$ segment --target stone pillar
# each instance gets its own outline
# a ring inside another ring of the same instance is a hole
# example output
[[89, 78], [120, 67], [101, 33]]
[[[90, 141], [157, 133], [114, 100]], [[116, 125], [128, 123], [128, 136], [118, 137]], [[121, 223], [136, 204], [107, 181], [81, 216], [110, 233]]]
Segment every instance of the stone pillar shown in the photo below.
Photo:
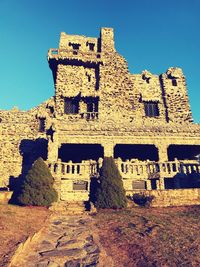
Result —
[[102, 145], [104, 148], [104, 157], [113, 157], [114, 159], [114, 144], [109, 142], [105, 143], [102, 144]]
[[159, 161], [161, 162], [168, 161], [168, 152], [167, 154], [168, 150], [167, 152], [168, 146], [168, 144], [165, 144], [163, 140], [163, 143], [161, 143], [157, 145], [156, 146], [158, 150]]
[[54, 137], [53, 142], [50, 137], [48, 140], [48, 161], [51, 162], [56, 162], [58, 159], [58, 147], [59, 149], [58, 145], [57, 138], [55, 138], [56, 133], [54, 133]]
[[152, 190], [151, 184], [151, 180], [147, 180], [146, 183], [146, 189], [148, 190]]
[[156, 181], [156, 184], [157, 190], [164, 190], [165, 188], [164, 182], [164, 178], [161, 177], [160, 179]]

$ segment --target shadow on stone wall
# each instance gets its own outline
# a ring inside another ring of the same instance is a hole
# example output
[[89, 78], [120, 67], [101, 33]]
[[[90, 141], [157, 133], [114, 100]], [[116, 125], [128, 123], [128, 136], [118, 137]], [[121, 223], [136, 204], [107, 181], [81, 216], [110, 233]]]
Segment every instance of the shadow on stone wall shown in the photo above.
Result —
[[22, 157], [22, 170], [21, 174], [17, 177], [10, 176], [9, 181], [9, 189], [14, 192], [13, 193], [12, 197], [9, 203], [16, 204], [17, 204], [17, 200], [16, 197], [20, 191], [21, 185], [24, 179], [31, 167], [35, 160], [36, 160], [40, 157], [41, 157], [45, 160], [47, 160], [48, 149], [48, 142], [46, 139], [42, 138], [37, 138], [39, 139], [33, 140], [25, 139], [21, 141], [19, 148], [20, 153]]
[[173, 178], [165, 178], [165, 189], [179, 189], [196, 188], [200, 188], [200, 174], [194, 171], [192, 173], [188, 174], [181, 173], [177, 173]]

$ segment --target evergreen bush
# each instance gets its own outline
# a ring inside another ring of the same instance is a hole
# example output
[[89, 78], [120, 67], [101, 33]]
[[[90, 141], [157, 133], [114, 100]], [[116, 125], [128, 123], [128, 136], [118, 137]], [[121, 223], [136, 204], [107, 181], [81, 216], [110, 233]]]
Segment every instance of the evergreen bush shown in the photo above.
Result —
[[131, 197], [130, 197], [134, 202], [135, 203], [140, 206], [144, 207], [148, 207], [152, 204], [151, 203], [155, 197], [153, 195], [149, 196], [148, 196], [143, 193], [136, 193]]
[[125, 191], [123, 187], [123, 185], [122, 178], [116, 165], [113, 158], [111, 157], [105, 157], [103, 161], [103, 163], [102, 167], [100, 171], [99, 185], [96, 192], [96, 200], [95, 204], [97, 208], [125, 208], [127, 205], [127, 200], [125, 195]]
[[50, 206], [52, 202], [56, 201], [57, 199], [57, 193], [55, 189], [53, 187], [54, 180], [47, 166], [43, 160], [42, 158], [38, 158], [34, 163], [25, 178], [22, 182], [20, 190], [18, 195], [17, 198], [18, 203], [22, 205], [44, 206]]

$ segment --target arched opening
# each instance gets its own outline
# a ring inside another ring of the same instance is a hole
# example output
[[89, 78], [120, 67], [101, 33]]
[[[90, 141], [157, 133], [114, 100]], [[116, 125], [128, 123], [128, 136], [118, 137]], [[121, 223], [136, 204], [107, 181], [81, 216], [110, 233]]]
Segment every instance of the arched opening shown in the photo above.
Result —
[[62, 144], [60, 148], [59, 149], [58, 154], [59, 160], [60, 158], [62, 162], [66, 162], [71, 161], [77, 163], [78, 163], [84, 160], [97, 160], [101, 157], [102, 159], [104, 155], [103, 147], [99, 144]]
[[168, 148], [168, 155], [169, 161], [173, 161], [176, 157], [179, 160], [196, 160], [198, 159], [198, 155], [200, 155], [200, 145], [170, 145]]
[[123, 161], [127, 160], [136, 159], [143, 161], [147, 160], [154, 161], [158, 161], [158, 149], [153, 145], [129, 144], [117, 144], [114, 149], [114, 158], [116, 158], [120, 157]]

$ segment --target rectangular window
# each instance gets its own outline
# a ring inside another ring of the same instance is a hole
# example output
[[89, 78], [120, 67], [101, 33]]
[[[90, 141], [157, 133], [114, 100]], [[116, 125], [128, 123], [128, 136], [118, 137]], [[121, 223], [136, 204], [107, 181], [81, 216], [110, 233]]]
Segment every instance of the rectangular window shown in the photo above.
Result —
[[45, 118], [39, 118], [39, 132], [44, 132], [45, 130]]
[[98, 98], [90, 98], [92, 99], [88, 99], [87, 102], [87, 112], [98, 112]]
[[94, 51], [94, 47], [95, 45], [96, 44], [92, 43], [87, 44], [89, 45], [89, 49], [90, 51]]
[[67, 114], [78, 114], [79, 107], [79, 103], [78, 100], [77, 100], [73, 98], [65, 98], [64, 107], [64, 113]]
[[156, 102], [144, 102], [144, 105], [145, 115], [149, 117], [158, 117], [159, 115], [158, 103]]
[[176, 79], [172, 79], [172, 84], [173, 86], [177, 86], [177, 80]]

